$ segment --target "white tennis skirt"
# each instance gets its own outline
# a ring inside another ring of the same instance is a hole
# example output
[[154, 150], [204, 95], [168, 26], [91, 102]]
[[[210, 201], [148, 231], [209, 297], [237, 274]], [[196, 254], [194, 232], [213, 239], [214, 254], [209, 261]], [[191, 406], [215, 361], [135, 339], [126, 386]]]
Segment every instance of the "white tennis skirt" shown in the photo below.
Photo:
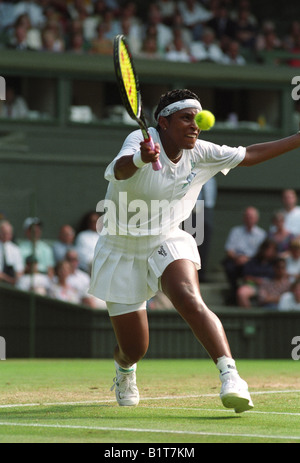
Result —
[[201, 267], [199, 254], [195, 240], [191, 235], [179, 228], [166, 238], [161, 236], [147, 236], [141, 237], [100, 235], [95, 251], [89, 293], [107, 302], [134, 304], [148, 300], [155, 295], [160, 288], [160, 278], [167, 266], [172, 262], [179, 259], [187, 259], [195, 263], [197, 270]]

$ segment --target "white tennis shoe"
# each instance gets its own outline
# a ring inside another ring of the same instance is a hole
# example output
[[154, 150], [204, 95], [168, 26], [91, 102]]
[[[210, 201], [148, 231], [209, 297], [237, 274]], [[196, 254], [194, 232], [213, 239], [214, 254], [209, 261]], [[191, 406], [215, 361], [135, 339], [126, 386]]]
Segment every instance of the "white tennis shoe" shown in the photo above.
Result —
[[236, 413], [241, 413], [254, 408], [254, 406], [249, 392], [247, 383], [243, 380], [237, 375], [236, 378], [231, 377], [230, 379], [225, 380], [222, 384], [220, 396], [221, 400], [223, 404], [226, 408], [233, 408]]
[[115, 387], [115, 393], [117, 401], [120, 406], [134, 406], [138, 405], [139, 401], [139, 392], [136, 383], [136, 365], [133, 365], [131, 369], [127, 371], [121, 368], [116, 364], [116, 377], [113, 379], [114, 383], [111, 389], [112, 391]]

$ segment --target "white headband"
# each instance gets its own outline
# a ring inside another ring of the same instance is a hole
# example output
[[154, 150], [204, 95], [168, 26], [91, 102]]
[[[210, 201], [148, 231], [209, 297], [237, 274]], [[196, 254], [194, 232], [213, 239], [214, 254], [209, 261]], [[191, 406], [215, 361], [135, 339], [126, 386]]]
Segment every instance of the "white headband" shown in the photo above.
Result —
[[194, 108], [198, 110], [199, 112], [202, 111], [202, 107], [199, 101], [195, 99], [184, 99], [186, 100], [181, 100], [171, 104], [167, 106], [161, 110], [157, 117], [157, 121], [158, 120], [160, 116], [166, 117], [174, 113], [183, 109], [190, 108]]

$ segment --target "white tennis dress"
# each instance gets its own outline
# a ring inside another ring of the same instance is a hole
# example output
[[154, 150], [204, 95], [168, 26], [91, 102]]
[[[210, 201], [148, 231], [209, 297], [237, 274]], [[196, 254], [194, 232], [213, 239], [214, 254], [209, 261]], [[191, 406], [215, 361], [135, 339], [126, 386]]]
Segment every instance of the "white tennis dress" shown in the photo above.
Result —
[[160, 277], [168, 265], [176, 259], [187, 259], [195, 263], [198, 270], [201, 265], [196, 242], [190, 234], [180, 229], [180, 224], [189, 217], [195, 205], [201, 189], [206, 182], [220, 171], [226, 175], [229, 170], [237, 166], [245, 157], [245, 147], [236, 147], [221, 146], [202, 140], [197, 140], [194, 150], [183, 150], [183, 155], [178, 163], [173, 163], [165, 153], [157, 130], [151, 127], [149, 131], [154, 143], [159, 143], [161, 148], [160, 158], [162, 166], [161, 171], [154, 171], [150, 162], [140, 169], [128, 180], [117, 180], [114, 175], [114, 168], [116, 160], [123, 156], [131, 155], [140, 150], [140, 143], [143, 139], [141, 130], [134, 131], [127, 137], [120, 152], [106, 169], [105, 177], [109, 182], [106, 198], [98, 204], [98, 212], [105, 212], [102, 230], [95, 250], [90, 289], [91, 294], [105, 301], [126, 304], [134, 304], [148, 300], [160, 289]]

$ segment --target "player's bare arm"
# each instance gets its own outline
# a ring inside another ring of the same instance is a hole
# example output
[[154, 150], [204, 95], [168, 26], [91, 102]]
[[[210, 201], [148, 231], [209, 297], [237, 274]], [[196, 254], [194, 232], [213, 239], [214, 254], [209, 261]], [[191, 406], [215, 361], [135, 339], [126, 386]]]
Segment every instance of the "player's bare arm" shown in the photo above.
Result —
[[246, 154], [244, 160], [238, 166], [253, 166], [260, 163], [270, 160], [279, 156], [285, 153], [293, 150], [300, 147], [300, 135], [298, 132], [297, 134], [278, 140], [274, 141], [251, 145], [246, 148]]
[[[118, 180], [125, 180], [133, 176], [139, 167], [134, 158], [134, 155], [130, 155], [128, 156], [124, 156], [117, 160], [114, 170], [115, 174], [115, 178]], [[140, 145], [141, 146], [140, 159], [144, 165], [151, 162], [155, 162], [159, 159], [160, 147], [158, 143], [155, 144], [155, 151], [152, 150], [149, 144], [145, 142], [141, 142]]]

